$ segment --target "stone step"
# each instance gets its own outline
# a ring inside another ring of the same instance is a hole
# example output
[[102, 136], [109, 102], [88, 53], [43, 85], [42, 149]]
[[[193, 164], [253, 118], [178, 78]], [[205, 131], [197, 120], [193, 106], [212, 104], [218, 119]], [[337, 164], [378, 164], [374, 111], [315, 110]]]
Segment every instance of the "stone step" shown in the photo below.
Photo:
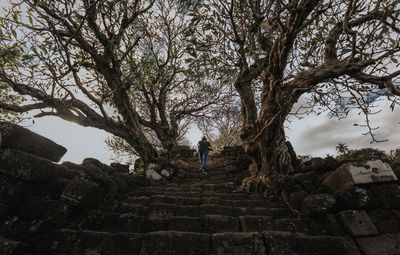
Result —
[[226, 182], [216, 184], [212, 184], [206, 183], [207, 184], [197, 183], [188, 184], [186, 183], [178, 186], [164, 187], [151, 187], [151, 190], [148, 191], [148, 193], [157, 194], [162, 194], [176, 192], [224, 192], [228, 193], [233, 191], [236, 187], [233, 182], [226, 181]]
[[274, 218], [290, 218], [294, 216], [291, 210], [287, 208], [276, 208], [256, 207], [252, 208], [248, 207], [235, 207], [233, 208], [234, 214], [234, 216], [244, 216], [248, 215], [253, 216], [266, 216]]
[[253, 194], [244, 193], [224, 192], [212, 192], [204, 191], [200, 194], [202, 194], [202, 197], [218, 197], [222, 199], [236, 200], [255, 199], [265, 199], [261, 194], [257, 194], [253, 193]]
[[305, 255], [314, 254], [335, 255], [339, 254], [348, 255], [360, 255], [359, 251], [353, 241], [345, 237], [327, 236], [312, 236], [312, 237], [284, 232], [277, 232], [271, 231], [242, 233], [238, 232], [229, 232], [212, 234], [171, 231], [161, 231], [149, 233], [144, 235], [140, 252], [141, 255], [148, 254], [226, 254], [233, 254], [242, 255], [251, 254], [288, 255]]
[[172, 204], [162, 203], [154, 203], [149, 205], [149, 217], [157, 218], [161, 217], [170, 216], [170, 217], [175, 216], [183, 216], [198, 217], [203, 216], [207, 214], [220, 215], [229, 216], [233, 216], [233, 207], [229, 206], [223, 206], [212, 204], [203, 204], [199, 206], [193, 205], [194, 206], [188, 205], [185, 206]]
[[238, 218], [243, 232], [250, 232], [273, 231], [283, 231], [287, 232], [298, 233], [311, 234], [311, 230], [310, 230], [305, 222], [300, 219], [290, 218], [282, 218], [277, 220], [267, 216], [239, 216]]
[[[79, 225], [81, 229], [104, 232], [118, 232], [141, 233], [170, 230], [206, 233], [237, 232], [257, 232], [270, 230], [277, 231], [287, 231], [287, 232], [312, 234], [308, 228], [307, 224], [299, 219], [282, 219], [276, 220], [267, 216], [242, 216], [236, 217], [223, 215], [207, 214], [200, 216], [193, 217], [180, 215], [181, 216], [173, 216], [164, 213], [155, 214], [151, 213], [148, 217], [131, 214], [104, 213], [96, 215], [92, 214], [82, 220]], [[211, 211], [212, 212], [217, 209], [208, 207], [205, 212]]]
[[189, 179], [198, 178], [203, 180], [204, 179], [223, 178], [229, 178], [229, 177], [225, 171], [207, 171], [206, 173], [200, 172], [191, 172], [185, 173], [185, 179]]
[[333, 236], [308, 236], [284, 232], [269, 231], [244, 233], [238, 232], [226, 232], [213, 234], [177, 231], [159, 231], [142, 234], [121, 232], [115, 233], [92, 231], [87, 230], [79, 231], [68, 229], [57, 229], [44, 233], [24, 251], [19, 254], [100, 254], [107, 255], [118, 254], [122, 255], [135, 254], [143, 255], [152, 254], [173, 254], [177, 255], [198, 254], [208, 254], [212, 255], [227, 254], [251, 254], [288, 255], [305, 255], [314, 254], [335, 255], [339, 254], [348, 255], [359, 255], [360, 253], [353, 241], [345, 237]]
[[102, 232], [86, 230], [81, 231], [77, 231], [69, 229], [54, 229], [42, 234], [38, 240], [38, 241], [31, 244], [34, 247], [28, 247], [26, 251], [18, 254], [95, 254], [110, 255], [117, 254], [122, 255], [139, 254], [143, 238], [143, 234], [121, 232], [117, 233]]
[[114, 212], [117, 213], [128, 213], [137, 215], [144, 216], [148, 215], [149, 211], [149, 208], [150, 207], [139, 204], [124, 203], [117, 204], [114, 209]]
[[193, 197], [189, 197], [170, 195], [154, 195], [150, 197], [132, 197], [128, 198], [126, 202], [136, 204], [148, 205], [152, 203], [164, 203], [180, 205], [192, 205], [209, 204], [213, 204], [225, 206], [244, 207], [248, 207], [252, 208], [257, 207], [267, 207], [267, 201], [263, 199], [257, 200], [233, 200], [223, 199], [219, 197], [205, 197], [201, 198]]
[[210, 233], [233, 232], [240, 232], [240, 227], [239, 222], [237, 218], [231, 216], [213, 215], [204, 215], [204, 217], [172, 216], [174, 217], [160, 217], [158, 218], [152, 217], [148, 219], [144, 219], [140, 224], [141, 227], [140, 230], [145, 233], [157, 231], [181, 231], [203, 233]]
[[80, 228], [87, 230], [105, 232], [123, 232], [138, 233], [143, 232], [143, 222], [145, 222], [145, 216], [129, 213], [113, 213], [107, 212], [109, 213], [95, 214], [91, 214], [81, 220], [80, 225], [79, 223]]

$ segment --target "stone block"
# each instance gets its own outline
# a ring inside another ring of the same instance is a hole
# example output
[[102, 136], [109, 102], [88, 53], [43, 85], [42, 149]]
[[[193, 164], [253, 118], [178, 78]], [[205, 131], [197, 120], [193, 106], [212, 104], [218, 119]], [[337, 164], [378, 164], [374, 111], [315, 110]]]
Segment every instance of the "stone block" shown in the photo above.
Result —
[[348, 238], [335, 236], [307, 236], [300, 234], [295, 234], [284, 232], [265, 231], [263, 234], [265, 244], [268, 255], [309, 255], [313, 254], [336, 255], [361, 255], [354, 242]]
[[380, 204], [380, 208], [394, 209], [395, 208], [400, 209], [400, 186], [396, 183], [393, 182], [389, 183], [381, 183], [373, 184], [369, 185], [369, 188], [374, 195], [376, 197]]
[[72, 210], [71, 206], [65, 203], [60, 201], [56, 201], [52, 200], [49, 207], [45, 210], [41, 218], [42, 218], [44, 222], [51, 224], [53, 226], [59, 226], [57, 227], [65, 226], [70, 220], [70, 218]]
[[28, 254], [80, 254], [75, 252], [75, 243], [77, 242], [79, 233], [77, 231], [69, 229], [48, 229], [45, 233], [41, 233], [40, 236], [37, 236], [37, 240], [32, 245], [32, 247]]
[[262, 236], [260, 233], [247, 233], [239, 232], [237, 233], [218, 233], [212, 235], [212, 254], [225, 255], [223, 254], [230, 255], [263, 254], [267, 255]]
[[346, 209], [361, 209], [378, 207], [379, 206], [379, 202], [376, 196], [369, 190], [363, 187], [356, 186], [352, 186], [347, 189], [343, 191], [339, 192], [336, 193], [335, 196], [341, 208]]
[[301, 205], [303, 201], [307, 195], [309, 193], [305, 192], [307, 191], [301, 190], [290, 194], [289, 199], [289, 203], [292, 208], [296, 210], [300, 210], [301, 209]]
[[128, 165], [118, 163], [114, 162], [109, 165], [118, 171], [122, 173], [129, 173], [130, 170], [129, 169], [130, 166]]
[[334, 196], [330, 194], [323, 193], [321, 194], [317, 194], [306, 197], [303, 201], [301, 209], [302, 214], [305, 216], [317, 214], [324, 214], [326, 213], [335, 211], [337, 207], [337, 202]]
[[10, 123], [0, 122], [0, 129], [2, 140], [1, 144], [1, 148], [9, 148], [18, 150], [33, 154], [53, 161], [58, 162], [67, 151], [67, 149], [46, 138], [27, 129], [17, 125]]
[[85, 158], [82, 162], [81, 166], [85, 167], [89, 165], [94, 165], [98, 167], [104, 172], [110, 175], [112, 175], [117, 172], [116, 169], [103, 163], [97, 159], [93, 158]]
[[139, 255], [153, 255], [160, 254], [167, 255], [171, 254], [178, 255], [206, 254], [209, 254], [211, 242], [210, 241], [210, 235], [206, 234], [189, 232], [165, 231], [160, 231], [156, 232], [152, 232], [147, 234], [143, 236], [142, 246]]
[[374, 223], [380, 233], [391, 233], [400, 232], [400, 224], [396, 216], [391, 210], [385, 209], [379, 209], [375, 210], [367, 211], [371, 219]]
[[5, 204], [18, 206], [29, 197], [27, 194], [31, 194], [28, 192], [32, 189], [31, 188], [29, 184], [21, 180], [15, 178], [0, 174], [0, 201], [4, 202]]
[[199, 232], [199, 233], [203, 232], [203, 221], [201, 217], [193, 217], [181, 216], [178, 216], [168, 219], [168, 230], [182, 231], [191, 232]]
[[400, 254], [400, 236], [399, 232], [394, 234], [385, 234], [377, 236], [365, 237], [355, 239], [360, 249], [364, 255], [396, 255]]
[[120, 255], [124, 255], [139, 254], [142, 238], [142, 234], [130, 233], [113, 233], [101, 232], [89, 231], [85, 230], [80, 233], [79, 238], [75, 245], [75, 249], [73, 254], [90, 254], [113, 255], [117, 254]]
[[342, 223], [347, 231], [348, 231], [350, 235], [355, 236], [361, 236], [374, 235], [378, 234], [378, 231], [376, 227], [366, 212], [362, 210], [360, 211], [353, 210], [349, 210], [347, 211], [343, 211], [339, 213], [339, 219]]
[[326, 179], [322, 184], [326, 188], [333, 192], [338, 192], [343, 191], [354, 185], [363, 184], [385, 182], [392, 181], [396, 181], [397, 177], [389, 165], [379, 160], [375, 160], [371, 161], [368, 161], [362, 164], [360, 163], [350, 163], [344, 164], [338, 168], [330, 175]]
[[326, 214], [326, 216], [324, 220], [325, 225], [324, 230], [326, 230], [329, 235], [340, 236], [338, 235], [342, 236], [345, 235], [345, 231], [343, 227], [338, 218], [335, 214]]
[[204, 204], [199, 206], [202, 214], [205, 215], [218, 215], [233, 216], [233, 208], [228, 206], [224, 206], [209, 204]]
[[271, 217], [265, 216], [252, 216], [246, 215], [248, 216], [240, 216], [238, 217], [243, 231], [246, 232], [258, 232], [268, 230], [272, 230], [273, 226], [273, 220]]
[[229, 216], [215, 215], [205, 215], [204, 217], [203, 232], [207, 233], [211, 233], [232, 232], [238, 232], [239, 230], [239, 224], [237, 218]]
[[56, 164], [49, 160], [41, 157], [36, 156], [32, 154], [12, 149], [0, 149], [0, 173], [5, 175], [12, 176], [19, 179], [32, 182], [44, 182], [48, 181], [53, 180], [58, 177], [65, 178], [73, 178], [77, 173], [69, 169], [64, 166]]
[[90, 208], [95, 207], [102, 202], [105, 195], [104, 191], [99, 188], [99, 185], [89, 180], [81, 179], [76, 178], [68, 184], [68, 185], [61, 194], [60, 199], [75, 206], [79, 206], [82, 208]]

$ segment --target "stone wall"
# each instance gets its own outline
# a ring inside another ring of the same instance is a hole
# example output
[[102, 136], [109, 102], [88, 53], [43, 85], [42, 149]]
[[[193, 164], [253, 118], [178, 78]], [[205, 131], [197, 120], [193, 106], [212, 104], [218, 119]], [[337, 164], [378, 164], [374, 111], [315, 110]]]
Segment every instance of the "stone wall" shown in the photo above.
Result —
[[[131, 175], [127, 166], [118, 164], [106, 165], [95, 159], [86, 159], [80, 164], [65, 162], [61, 164], [54, 163], [60, 160], [67, 150], [63, 147], [48, 139], [19, 126], [2, 122], [0, 126], [0, 223], [0, 254], [26, 254], [27, 250], [36, 242], [43, 241], [52, 229], [61, 229], [66, 228], [79, 229], [79, 223], [83, 217], [100, 208], [112, 207], [116, 201], [121, 200], [129, 193], [149, 185], [149, 181], [144, 177]], [[34, 254], [36, 251], [28, 251]]]
[[343, 236], [344, 235], [352, 237], [365, 254], [400, 254], [400, 196], [400, 188], [398, 178], [394, 173], [389, 165], [379, 160], [344, 164], [340, 166], [337, 161], [329, 157], [324, 159], [320, 158], [314, 158], [304, 164], [301, 171], [289, 176], [278, 175], [271, 178], [271, 188], [265, 191], [267, 196], [283, 198], [297, 215], [307, 221], [313, 227], [315, 232], [322, 231], [329, 235]]

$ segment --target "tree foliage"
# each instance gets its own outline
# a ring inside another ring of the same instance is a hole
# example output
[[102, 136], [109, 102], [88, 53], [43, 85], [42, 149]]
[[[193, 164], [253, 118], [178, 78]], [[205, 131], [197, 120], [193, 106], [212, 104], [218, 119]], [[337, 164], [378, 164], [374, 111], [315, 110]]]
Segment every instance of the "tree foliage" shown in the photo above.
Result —
[[203, 62], [192, 61], [194, 53], [186, 49], [194, 47], [193, 36], [197, 28], [189, 17], [198, 7], [189, 1], [169, 0], [136, 1], [120, 0], [91, 0], [41, 1], [37, 0], [21, 1], [15, 0], [0, 18], [1, 36], [3, 40], [2, 49], [13, 48], [13, 56], [1, 55], [2, 67], [0, 71], [1, 92], [9, 94], [10, 89], [26, 103], [2, 97], [0, 107], [3, 113], [7, 111], [17, 113], [35, 111], [35, 117], [54, 116], [86, 126], [102, 129], [122, 139], [138, 154], [146, 161], [154, 161], [157, 156], [157, 151], [149, 137], [154, 136], [164, 149], [170, 149], [175, 146], [182, 129], [192, 117], [205, 111], [211, 106], [223, 101], [225, 91], [216, 74], [212, 73], [215, 79], [211, 80], [209, 76], [215, 62], [202, 58]]
[[311, 111], [329, 109], [334, 116], [345, 117], [351, 107], [357, 107], [366, 117], [366, 126], [375, 141], [368, 116], [372, 113], [370, 107], [377, 96], [383, 96], [392, 101], [392, 108], [397, 104], [400, 93], [398, 86], [400, 72], [399, 67], [400, 48], [399, 1], [363, 1], [351, 0], [336, 1], [304, 0], [287, 1], [247, 0], [233, 1], [209, 0], [209, 12], [213, 14], [210, 20], [210, 30], [220, 39], [215, 39], [215, 49], [225, 56], [236, 73], [234, 86], [240, 96], [242, 107], [242, 123], [241, 136], [247, 153], [253, 160], [258, 170], [248, 181], [266, 182], [269, 175], [279, 172], [288, 173], [293, 169], [290, 148], [287, 144], [283, 125], [289, 113], [293, 112], [293, 106], [303, 94], [309, 93], [309, 104], [306, 110]]
[[225, 147], [242, 145], [242, 142], [239, 135], [240, 135], [241, 120], [239, 104], [237, 103], [230, 103], [222, 106], [209, 114], [209, 116], [204, 116], [197, 119], [197, 125], [202, 132], [204, 134], [208, 137], [211, 143], [212, 147], [215, 151], [222, 151]]

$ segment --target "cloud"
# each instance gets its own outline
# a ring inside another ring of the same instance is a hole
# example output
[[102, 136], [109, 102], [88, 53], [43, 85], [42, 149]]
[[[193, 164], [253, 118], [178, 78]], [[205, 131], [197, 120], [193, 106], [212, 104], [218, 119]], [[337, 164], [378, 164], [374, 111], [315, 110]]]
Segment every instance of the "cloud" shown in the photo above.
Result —
[[335, 147], [340, 142], [346, 143], [351, 149], [370, 148], [376, 148], [387, 151], [400, 147], [400, 136], [398, 135], [400, 126], [400, 110], [396, 109], [393, 113], [387, 105], [383, 105], [383, 110], [378, 114], [371, 116], [371, 126], [380, 128], [374, 132], [378, 139], [388, 139], [388, 142], [376, 143], [371, 144], [372, 138], [368, 135], [362, 135], [368, 130], [362, 127], [353, 124], [365, 124], [364, 116], [359, 114], [355, 111], [351, 112], [348, 118], [340, 120], [334, 119], [328, 119], [327, 116], [314, 116], [297, 121], [293, 121], [291, 129], [286, 132], [298, 155], [303, 155], [324, 156], [327, 154], [336, 155]]

